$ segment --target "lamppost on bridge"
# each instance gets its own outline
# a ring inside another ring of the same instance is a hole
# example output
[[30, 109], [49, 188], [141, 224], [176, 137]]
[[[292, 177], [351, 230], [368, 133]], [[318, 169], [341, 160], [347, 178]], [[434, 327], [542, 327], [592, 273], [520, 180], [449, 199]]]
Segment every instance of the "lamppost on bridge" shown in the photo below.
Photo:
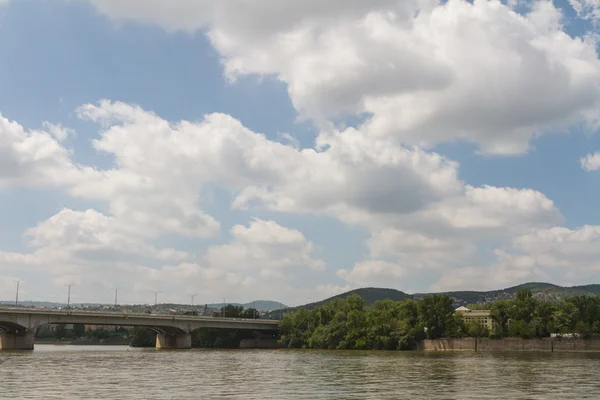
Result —
[[68, 285], [64, 285], [68, 287], [68, 299], [67, 308], [70, 308], [70, 303], [71, 291], [71, 287], [75, 285], [73, 284], [66, 284]]
[[18, 306], [19, 294], [19, 288], [21, 280], [15, 280], [16, 286], [16, 291], [15, 306]]
[[193, 294], [188, 295], [191, 297], [191, 305], [193, 308], [194, 304], [194, 298], [199, 294], [197, 293]]
[[115, 294], [115, 305], [114, 303], [115, 309], [118, 305], [118, 291], [122, 288], [116, 287], [118, 288], [114, 288]]
[[225, 317], [225, 306], [226, 300], [230, 297], [223, 297], [222, 313], [222, 317]]

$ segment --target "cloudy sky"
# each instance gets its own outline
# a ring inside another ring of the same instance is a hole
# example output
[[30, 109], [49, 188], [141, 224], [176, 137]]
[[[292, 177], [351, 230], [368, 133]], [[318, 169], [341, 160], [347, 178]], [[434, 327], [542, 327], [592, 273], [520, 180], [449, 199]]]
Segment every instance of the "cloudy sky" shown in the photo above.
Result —
[[154, 291], [161, 291], [159, 301], [187, 302], [197, 292], [196, 303], [271, 299], [293, 305], [317, 300], [360, 286], [392, 287], [406, 292], [500, 288], [528, 281], [544, 281], [568, 285], [600, 282], [600, 4], [600, 0], [445, 0], [47, 0], [0, 0], [0, 299], [10, 300], [15, 295], [15, 280], [21, 280], [21, 299], [65, 302], [69, 283], [73, 302], [112, 302], [115, 287], [120, 287], [120, 303], [154, 302]]

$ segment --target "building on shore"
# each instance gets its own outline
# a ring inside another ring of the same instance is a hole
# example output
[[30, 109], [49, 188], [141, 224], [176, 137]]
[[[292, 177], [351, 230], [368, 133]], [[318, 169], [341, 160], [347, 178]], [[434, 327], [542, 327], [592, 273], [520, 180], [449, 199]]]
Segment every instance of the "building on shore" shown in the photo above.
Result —
[[455, 312], [462, 315], [463, 320], [465, 323], [472, 322], [487, 327], [490, 331], [493, 330], [493, 321], [490, 310], [472, 310], [463, 306], [456, 308]]

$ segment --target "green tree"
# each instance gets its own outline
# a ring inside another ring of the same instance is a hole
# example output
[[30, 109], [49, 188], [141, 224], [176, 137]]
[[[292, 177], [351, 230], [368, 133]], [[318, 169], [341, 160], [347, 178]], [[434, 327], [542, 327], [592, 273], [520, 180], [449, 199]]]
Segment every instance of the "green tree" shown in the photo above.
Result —
[[466, 332], [468, 337], [479, 338], [488, 337], [490, 334], [488, 327], [484, 325], [474, 322], [466, 322], [465, 325]]
[[556, 333], [571, 333], [575, 332], [575, 328], [580, 318], [579, 314], [579, 310], [572, 302], [568, 301], [562, 301], [557, 304], [557, 306], [552, 316], [553, 331]]
[[134, 327], [131, 334], [130, 341], [130, 346], [135, 347], [156, 347], [156, 333], [152, 330], [148, 328], [142, 327]]
[[242, 306], [237, 306], [229, 304], [228, 305], [221, 307], [222, 308], [218, 311], [214, 311], [213, 316], [217, 317], [234, 318], [241, 318], [243, 317], [244, 309]]
[[454, 316], [453, 300], [449, 296], [436, 294], [423, 297], [418, 304], [419, 320], [421, 325], [427, 330], [426, 333], [427, 338], [434, 339], [444, 337], [455, 337], [460, 335]]
[[42, 325], [37, 328], [35, 332], [35, 337], [38, 338], [44, 339], [51, 338], [55, 337], [55, 333], [53, 330], [52, 331], [48, 325]]
[[534, 318], [534, 313], [537, 306], [537, 302], [532, 293], [530, 289], [521, 289], [516, 292], [515, 297], [513, 304], [511, 319], [522, 320], [528, 323]]
[[576, 332], [583, 334], [584, 330], [586, 335], [600, 335], [600, 297], [596, 296], [593, 297], [589, 296], [577, 296], [566, 300], [574, 305], [578, 311], [578, 320], [577, 324], [582, 332]]
[[524, 339], [533, 338], [535, 335], [535, 331], [527, 321], [521, 320], [511, 320], [508, 326], [508, 332], [509, 336], [514, 337], [519, 337]]
[[72, 334], [74, 338], [81, 338], [85, 336], [85, 326], [82, 324], [75, 324], [73, 325]]
[[554, 329], [553, 322], [553, 315], [556, 309], [555, 305], [550, 302], [536, 302], [536, 305], [533, 317], [530, 324], [535, 336], [539, 338], [548, 337]]
[[490, 308], [491, 316], [494, 322], [494, 336], [499, 337], [503, 337], [508, 335], [508, 325], [510, 318], [510, 314], [512, 305], [512, 301], [502, 300], [498, 300], [500, 301], [493, 302]]
[[254, 308], [247, 308], [249, 309], [244, 309], [241, 315], [241, 318], [254, 319], [259, 319], [260, 317], [259, 311]]
[[400, 302], [388, 300], [374, 302], [367, 312], [367, 339], [368, 347], [372, 349], [390, 350], [414, 348], [414, 345], [417, 339], [423, 336], [423, 329], [418, 323], [418, 307], [416, 302], [411, 300], [407, 300]]
[[65, 324], [58, 324], [55, 326], [55, 330], [54, 333], [56, 338], [58, 339], [62, 339], [67, 337], [67, 329]]
[[279, 323], [279, 330], [281, 335], [280, 342], [283, 347], [296, 348], [306, 348], [308, 344], [309, 339], [312, 335], [316, 327], [314, 322], [315, 316], [314, 317], [315, 311], [311, 312], [301, 308], [295, 312], [286, 314]]

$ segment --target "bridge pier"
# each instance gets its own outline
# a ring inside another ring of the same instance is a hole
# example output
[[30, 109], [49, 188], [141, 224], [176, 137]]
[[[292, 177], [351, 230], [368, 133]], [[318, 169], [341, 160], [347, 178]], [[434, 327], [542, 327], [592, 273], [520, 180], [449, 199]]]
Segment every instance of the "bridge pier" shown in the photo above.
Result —
[[191, 333], [165, 334], [159, 333], [156, 337], [156, 350], [165, 349], [191, 349], [192, 346]]
[[16, 333], [4, 332], [0, 332], [0, 350], [34, 350], [34, 330], [23, 330]]

